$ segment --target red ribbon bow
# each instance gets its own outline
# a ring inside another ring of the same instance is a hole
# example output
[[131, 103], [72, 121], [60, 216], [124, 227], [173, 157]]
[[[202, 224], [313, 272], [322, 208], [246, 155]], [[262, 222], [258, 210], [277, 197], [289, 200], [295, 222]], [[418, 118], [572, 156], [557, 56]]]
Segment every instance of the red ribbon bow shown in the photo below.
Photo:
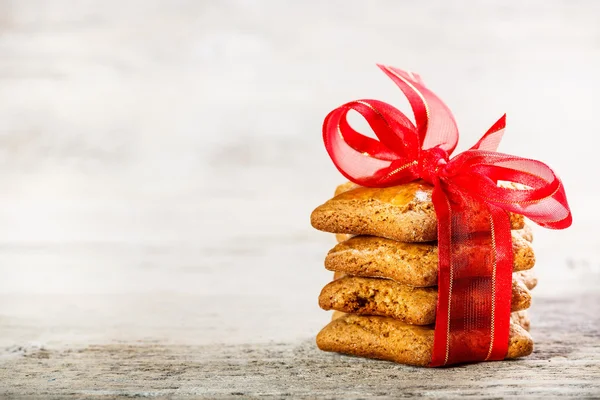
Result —
[[[511, 304], [513, 253], [508, 211], [525, 216], [543, 227], [561, 229], [569, 227], [572, 219], [563, 185], [558, 177], [547, 165], [539, 161], [496, 152], [505, 127], [505, 115], [496, 122], [472, 148], [451, 158], [458, 141], [458, 129], [450, 110], [436, 95], [426, 88], [418, 75], [391, 67], [378, 65], [394, 81], [407, 97], [414, 114], [416, 126], [401, 111], [379, 100], [359, 100], [348, 103], [330, 112], [324, 121], [323, 134], [326, 149], [339, 171], [352, 182], [369, 187], [386, 187], [422, 179], [434, 185], [432, 199], [438, 221], [438, 301], [431, 367], [462, 362], [505, 359], [508, 348]], [[350, 126], [346, 118], [349, 110], [355, 110], [366, 119], [379, 141], [361, 134]], [[486, 246], [489, 256], [483, 266], [469, 263], [469, 253], [475, 246]], [[498, 181], [517, 183], [524, 186], [500, 187]]]

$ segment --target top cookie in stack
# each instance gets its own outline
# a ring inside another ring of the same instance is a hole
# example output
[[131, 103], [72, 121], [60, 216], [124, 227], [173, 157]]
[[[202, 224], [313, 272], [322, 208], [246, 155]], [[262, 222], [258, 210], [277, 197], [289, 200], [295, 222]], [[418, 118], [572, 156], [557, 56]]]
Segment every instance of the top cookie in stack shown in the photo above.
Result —
[[[351, 183], [340, 185], [336, 191], [336, 196], [313, 211], [311, 221], [315, 228], [336, 234], [340, 243], [329, 252], [325, 260], [326, 268], [336, 272], [335, 280], [324, 287], [319, 299], [322, 309], [339, 311], [335, 319], [317, 335], [317, 344], [323, 350], [384, 359], [414, 365], [427, 365], [431, 356], [437, 297], [437, 269], [438, 265], [437, 232], [437, 220], [431, 199], [432, 187], [424, 182], [418, 181], [403, 185], [376, 189], [361, 187]], [[531, 353], [533, 346], [532, 339], [523, 328], [530, 322], [523, 311], [529, 307], [531, 300], [529, 289], [535, 286], [535, 278], [528, 274], [517, 272], [513, 276], [511, 308], [512, 314], [508, 358], [522, 357]], [[526, 271], [533, 267], [535, 258], [530, 242], [531, 234], [520, 215], [512, 214], [510, 218], [513, 238], [514, 271]], [[487, 246], [478, 246], [476, 239], [466, 250], [473, 265], [482, 264], [487, 255]], [[481, 213], [482, 226], [488, 225], [483, 212]]]
[[[368, 188], [349, 183], [340, 186], [335, 197], [315, 209], [311, 215], [311, 222], [313, 227], [319, 230], [340, 234], [365, 235], [372, 235], [402, 242], [428, 242], [437, 240], [437, 220], [431, 197], [433, 187], [422, 181], [416, 181], [402, 185], [383, 188]], [[510, 214], [511, 229], [518, 230], [525, 227], [523, 215]], [[484, 213], [481, 213], [482, 226], [487, 226], [488, 222]]]

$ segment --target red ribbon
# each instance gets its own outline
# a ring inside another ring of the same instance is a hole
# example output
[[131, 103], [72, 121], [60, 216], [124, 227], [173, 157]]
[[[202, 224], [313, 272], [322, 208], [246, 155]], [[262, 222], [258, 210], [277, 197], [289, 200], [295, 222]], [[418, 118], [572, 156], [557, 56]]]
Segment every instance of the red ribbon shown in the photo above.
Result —
[[[438, 299], [432, 360], [430, 366], [439, 366], [465, 362], [504, 359], [507, 353], [511, 306], [513, 253], [508, 211], [525, 216], [541, 226], [554, 229], [568, 228], [572, 220], [563, 185], [553, 171], [543, 162], [496, 152], [505, 127], [505, 115], [496, 122], [472, 148], [451, 158], [458, 141], [458, 129], [450, 110], [436, 95], [426, 88], [418, 75], [391, 67], [378, 66], [396, 83], [408, 99], [415, 117], [415, 124], [396, 108], [377, 100], [359, 100], [350, 102], [330, 112], [324, 121], [323, 134], [326, 149], [339, 171], [352, 182], [369, 187], [387, 187], [422, 179], [434, 185], [432, 199], [438, 221], [439, 264], [438, 269]], [[364, 117], [379, 140], [360, 134], [349, 125], [346, 114], [352, 109]], [[486, 246], [489, 250], [489, 258], [480, 266], [469, 262], [469, 247]], [[511, 188], [498, 186], [499, 180], [525, 185]]]

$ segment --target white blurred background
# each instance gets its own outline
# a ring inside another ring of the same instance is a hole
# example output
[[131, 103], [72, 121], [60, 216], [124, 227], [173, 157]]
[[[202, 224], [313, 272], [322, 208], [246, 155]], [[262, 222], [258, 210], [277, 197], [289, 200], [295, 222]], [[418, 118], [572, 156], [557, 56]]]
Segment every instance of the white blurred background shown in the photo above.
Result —
[[313, 336], [330, 315], [317, 308], [317, 295], [331, 275], [321, 265], [334, 239], [309, 227], [310, 210], [330, 197], [336, 184], [343, 182], [323, 148], [320, 129], [324, 116], [334, 107], [356, 98], [377, 98], [408, 110], [399, 90], [374, 66], [377, 62], [417, 71], [454, 112], [461, 131], [460, 151], [471, 145], [506, 111], [509, 125], [500, 151], [546, 161], [564, 179], [575, 219], [569, 231], [535, 230], [540, 280], [537, 296], [593, 289], [600, 281], [600, 192], [598, 188], [598, 118], [600, 83], [600, 1], [580, 1], [306, 1], [0, 0], [0, 349], [33, 341], [49, 345], [125, 340], [201, 343], [288, 340]]

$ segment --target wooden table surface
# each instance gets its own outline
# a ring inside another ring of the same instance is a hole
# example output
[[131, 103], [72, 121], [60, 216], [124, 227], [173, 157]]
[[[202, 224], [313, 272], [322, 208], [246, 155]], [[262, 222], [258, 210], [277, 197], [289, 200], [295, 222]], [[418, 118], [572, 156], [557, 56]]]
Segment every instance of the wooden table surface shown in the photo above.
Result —
[[501, 398], [513, 396], [520, 398], [556, 397], [593, 398], [600, 396], [600, 297], [596, 293], [564, 298], [545, 299], [536, 303], [532, 317], [532, 333], [536, 343], [534, 355], [520, 360], [475, 364], [442, 369], [413, 368], [392, 363], [324, 353], [318, 350], [312, 337], [303, 340], [271, 342], [262, 344], [186, 345], [145, 340], [56, 348], [52, 346], [16, 346], [11, 348], [0, 365], [0, 391], [6, 395], [73, 396], [80, 398], [111, 397], [115, 395], [165, 397], [205, 396], [211, 398], [229, 397], [356, 398], [399, 398], [428, 396], [443, 398], [475, 397], [480, 398]]
[[[600, 397], [600, 235], [600, 191], [594, 177], [600, 60], [600, 2], [593, 0], [565, 1], [553, 0], [468, 2], [362, 1], [298, 1], [43, 0], [0, 0], [0, 396], [99, 398], [128, 396], [229, 398], [233, 397], [354, 398], [393, 397]], [[317, 307], [317, 295], [332, 276], [322, 265], [334, 238], [309, 227], [310, 211], [329, 197], [341, 178], [324, 151], [320, 136], [322, 119], [331, 108], [355, 98], [378, 98], [407, 110], [396, 87], [373, 66], [377, 61], [417, 70], [454, 111], [461, 129], [461, 149], [466, 149], [506, 111], [509, 126], [500, 150], [546, 161], [563, 177], [576, 220], [568, 231], [534, 230], [539, 281], [531, 311], [535, 353], [527, 359], [430, 370], [318, 352], [313, 339], [331, 316]]]

